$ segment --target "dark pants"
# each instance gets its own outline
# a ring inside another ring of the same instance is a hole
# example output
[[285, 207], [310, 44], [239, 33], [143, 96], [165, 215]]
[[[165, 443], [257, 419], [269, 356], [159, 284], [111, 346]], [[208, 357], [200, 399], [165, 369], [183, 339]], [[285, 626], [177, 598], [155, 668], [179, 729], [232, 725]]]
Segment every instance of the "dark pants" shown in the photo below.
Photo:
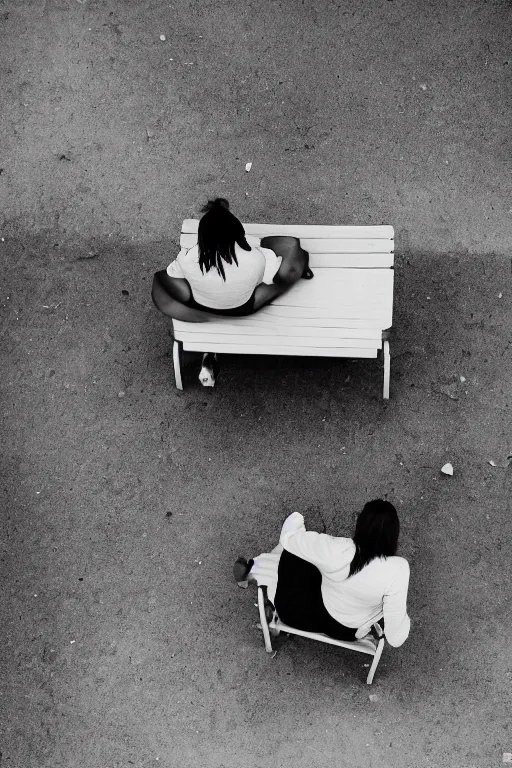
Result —
[[278, 582], [275, 601], [275, 607], [281, 621], [290, 626], [305, 631], [323, 633], [335, 639], [349, 641], [355, 640], [356, 629], [346, 627], [335, 620], [327, 611], [323, 603], [321, 591], [322, 576], [317, 567], [290, 553], [285, 550], [281, 555], [278, 570]]
[[235, 308], [217, 309], [208, 307], [200, 304], [192, 298], [187, 302], [187, 306], [197, 309], [224, 316], [245, 316], [253, 313], [255, 306], [255, 299], [256, 289], [247, 302], [240, 306]]

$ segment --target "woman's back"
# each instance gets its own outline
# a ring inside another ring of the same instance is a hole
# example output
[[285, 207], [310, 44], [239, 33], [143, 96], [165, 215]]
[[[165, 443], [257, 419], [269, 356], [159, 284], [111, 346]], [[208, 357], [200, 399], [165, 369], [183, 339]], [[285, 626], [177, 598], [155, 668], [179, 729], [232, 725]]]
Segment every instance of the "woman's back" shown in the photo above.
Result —
[[350, 567], [356, 553], [356, 546], [352, 538], [336, 537], [305, 530], [303, 515], [295, 512], [286, 519], [281, 532], [280, 543], [289, 552], [315, 565], [322, 575], [322, 598], [326, 609], [335, 620], [347, 627], [358, 628], [357, 637], [362, 636], [368, 632], [372, 624], [384, 617], [386, 630], [386, 637], [391, 645], [401, 645], [408, 636], [410, 623], [406, 608], [409, 574], [409, 564], [404, 558], [393, 555], [373, 558], [358, 571], [350, 575]]
[[257, 286], [264, 280], [270, 282], [281, 262], [272, 250], [254, 246], [248, 252], [235, 243], [235, 253], [237, 262], [223, 262], [224, 278], [215, 267], [205, 271], [200, 269], [198, 244], [179, 253], [177, 259], [170, 264], [166, 271], [169, 276], [185, 278], [189, 282], [194, 299], [198, 303], [214, 309], [229, 309], [239, 307], [249, 300]]
[[332, 572], [326, 572], [323, 568], [319, 568], [322, 574], [322, 595], [326, 609], [341, 623], [347, 626], [362, 627], [379, 619], [384, 613], [386, 622], [386, 636], [391, 643], [396, 632], [401, 634], [401, 625], [405, 610], [405, 600], [409, 576], [409, 563], [403, 558], [396, 555], [385, 558], [375, 558], [352, 576], [348, 576], [348, 567]]

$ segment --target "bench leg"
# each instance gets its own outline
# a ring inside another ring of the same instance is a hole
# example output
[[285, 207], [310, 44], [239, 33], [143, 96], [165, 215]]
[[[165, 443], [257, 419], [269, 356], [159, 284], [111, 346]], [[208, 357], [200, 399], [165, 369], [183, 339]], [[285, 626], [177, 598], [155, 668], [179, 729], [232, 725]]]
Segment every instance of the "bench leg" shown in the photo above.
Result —
[[265, 645], [265, 649], [267, 653], [272, 653], [273, 650], [272, 647], [269, 629], [265, 612], [265, 602], [263, 589], [260, 587], [258, 587], [258, 604], [260, 620], [261, 627], [263, 632]]
[[389, 342], [386, 338], [383, 342], [384, 373], [383, 398], [385, 399], [389, 399], [390, 375], [390, 349]]
[[385, 641], [382, 636], [378, 643], [376, 651], [366, 680], [367, 684], [372, 684], [374, 675], [381, 657], [383, 650]]
[[182, 381], [180, 360], [181, 354], [181, 342], [174, 340], [173, 343], [173, 359], [175, 382], [176, 386], [178, 390], [183, 390], [183, 386]]

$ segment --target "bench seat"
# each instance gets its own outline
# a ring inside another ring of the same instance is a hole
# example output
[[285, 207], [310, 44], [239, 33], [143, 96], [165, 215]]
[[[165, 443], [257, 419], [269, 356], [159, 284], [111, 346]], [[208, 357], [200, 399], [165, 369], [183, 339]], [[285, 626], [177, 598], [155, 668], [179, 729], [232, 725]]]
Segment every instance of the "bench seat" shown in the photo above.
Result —
[[[300, 238], [302, 247], [310, 253], [310, 264], [315, 276], [311, 281], [301, 280], [268, 306], [247, 317], [221, 317], [209, 323], [195, 323], [173, 320], [175, 342], [173, 350], [176, 386], [181, 389], [180, 350], [241, 354], [375, 358], [382, 351], [384, 359], [384, 398], [388, 399], [390, 365], [389, 342], [382, 333], [392, 325], [393, 295], [393, 230], [392, 226], [346, 227], [289, 225], [243, 224], [249, 244], [258, 246], [261, 238], [270, 235], [290, 235]], [[186, 248], [196, 245], [198, 220], [187, 219], [183, 223], [180, 245]]]

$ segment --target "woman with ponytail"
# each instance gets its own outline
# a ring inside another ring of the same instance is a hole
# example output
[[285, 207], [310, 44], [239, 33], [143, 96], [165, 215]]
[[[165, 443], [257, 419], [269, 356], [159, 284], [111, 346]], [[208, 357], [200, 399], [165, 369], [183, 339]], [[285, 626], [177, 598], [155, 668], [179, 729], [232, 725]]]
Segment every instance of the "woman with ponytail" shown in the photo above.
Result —
[[163, 313], [173, 318], [193, 322], [206, 322], [218, 314], [240, 316], [252, 314], [280, 295], [301, 278], [309, 279], [314, 276], [308, 266], [309, 254], [301, 248], [299, 239], [291, 237], [271, 237], [263, 238], [260, 246], [250, 246], [246, 239], [243, 224], [229, 211], [229, 202], [221, 197], [208, 202], [199, 223], [197, 244], [188, 249], [182, 249], [175, 260], [165, 270], [155, 273], [153, 285], [153, 302]]
[[400, 526], [396, 509], [390, 502], [379, 499], [367, 503], [358, 517], [353, 538], [336, 537], [306, 530], [303, 516], [295, 511], [285, 521], [281, 533], [279, 546], [271, 553], [261, 555], [248, 563], [241, 557], [234, 566], [234, 574], [237, 581], [243, 587], [248, 580], [267, 586], [267, 593], [281, 620], [290, 626], [307, 631], [323, 633], [340, 640], [360, 639], [369, 633], [373, 624], [383, 619], [386, 638], [390, 645], [398, 647], [404, 643], [410, 631], [410, 620], [407, 613], [407, 597], [409, 577], [409, 564], [404, 558], [396, 556]]

